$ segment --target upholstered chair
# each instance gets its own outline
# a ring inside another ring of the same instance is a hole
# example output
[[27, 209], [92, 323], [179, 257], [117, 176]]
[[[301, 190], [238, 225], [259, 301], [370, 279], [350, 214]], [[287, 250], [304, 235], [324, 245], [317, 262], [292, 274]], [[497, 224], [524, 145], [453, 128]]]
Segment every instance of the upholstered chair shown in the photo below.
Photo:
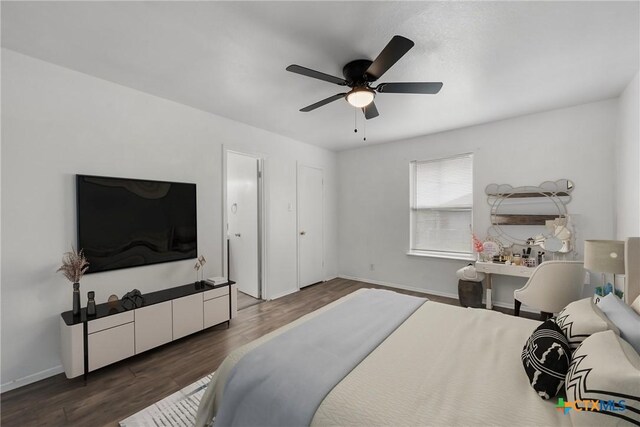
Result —
[[582, 261], [546, 261], [539, 265], [523, 287], [514, 291], [515, 307], [515, 315], [519, 316], [521, 304], [540, 310], [542, 319], [547, 318], [560, 311], [571, 302], [581, 298], [585, 275]]

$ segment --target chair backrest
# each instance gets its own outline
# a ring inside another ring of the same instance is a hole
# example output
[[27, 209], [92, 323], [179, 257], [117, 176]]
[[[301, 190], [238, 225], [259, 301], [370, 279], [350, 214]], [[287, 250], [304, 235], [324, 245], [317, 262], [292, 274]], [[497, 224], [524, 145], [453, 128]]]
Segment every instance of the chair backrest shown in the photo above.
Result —
[[581, 298], [584, 285], [584, 281], [585, 275], [582, 261], [548, 261], [539, 265], [534, 271], [532, 275], [522, 289], [516, 291], [516, 298], [524, 304], [528, 306], [536, 308], [543, 312], [556, 313], [563, 309], [567, 304]]

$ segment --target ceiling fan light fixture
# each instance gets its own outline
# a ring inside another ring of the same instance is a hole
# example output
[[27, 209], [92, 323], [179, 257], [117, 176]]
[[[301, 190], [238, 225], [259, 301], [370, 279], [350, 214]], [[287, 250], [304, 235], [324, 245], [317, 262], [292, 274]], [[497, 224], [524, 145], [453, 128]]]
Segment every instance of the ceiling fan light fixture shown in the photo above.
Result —
[[346, 94], [346, 98], [347, 102], [353, 106], [357, 108], [362, 108], [370, 104], [374, 100], [375, 94], [373, 90], [363, 87], [356, 87]]

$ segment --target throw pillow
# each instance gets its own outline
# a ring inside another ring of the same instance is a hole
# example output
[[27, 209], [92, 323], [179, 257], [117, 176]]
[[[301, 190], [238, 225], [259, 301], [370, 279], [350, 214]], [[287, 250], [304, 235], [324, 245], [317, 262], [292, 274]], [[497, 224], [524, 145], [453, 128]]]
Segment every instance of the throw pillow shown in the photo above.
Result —
[[569, 366], [571, 355], [571, 350], [565, 336], [553, 319], [549, 319], [540, 325], [528, 339], [523, 349], [521, 357], [525, 371], [534, 390], [545, 400], [552, 398], [562, 389]]
[[589, 336], [575, 352], [567, 374], [565, 387], [567, 397], [565, 405], [565, 412], [568, 408], [574, 426], [604, 426], [640, 424], [640, 357], [631, 346], [612, 331], [606, 331]]
[[637, 313], [640, 315], [640, 294], [633, 302], [631, 305], [632, 309]]
[[586, 298], [581, 300], [575, 301], [566, 306], [556, 317], [556, 323], [562, 330], [567, 339], [572, 350], [575, 350], [586, 338], [595, 333], [608, 330], [612, 330], [619, 335], [619, 330], [604, 314], [595, 304], [591, 298]]
[[620, 331], [620, 336], [626, 341], [640, 354], [640, 315], [636, 313], [633, 309], [626, 304], [619, 298], [611, 293], [601, 299], [597, 306]]

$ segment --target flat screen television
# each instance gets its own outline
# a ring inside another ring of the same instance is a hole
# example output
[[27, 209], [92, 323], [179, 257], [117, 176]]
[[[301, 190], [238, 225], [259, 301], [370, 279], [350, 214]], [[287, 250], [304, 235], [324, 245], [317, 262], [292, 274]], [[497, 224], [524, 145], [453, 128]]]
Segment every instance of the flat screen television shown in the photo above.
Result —
[[87, 273], [97, 272], [188, 259], [197, 258], [196, 184], [82, 175], [76, 175], [78, 242], [78, 248], [82, 249], [90, 265]]

